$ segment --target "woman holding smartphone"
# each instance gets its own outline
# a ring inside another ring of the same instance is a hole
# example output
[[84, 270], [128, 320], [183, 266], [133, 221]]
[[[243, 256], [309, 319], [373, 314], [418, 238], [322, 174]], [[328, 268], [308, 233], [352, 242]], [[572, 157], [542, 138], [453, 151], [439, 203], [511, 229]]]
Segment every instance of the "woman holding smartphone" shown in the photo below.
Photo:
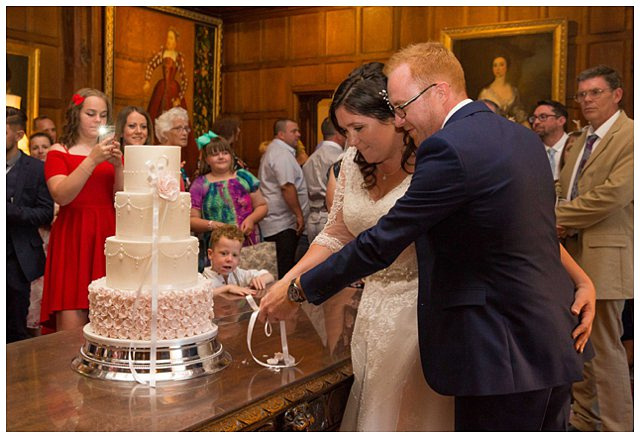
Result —
[[101, 91], [89, 88], [82, 88], [73, 95], [66, 112], [66, 122], [60, 142], [51, 147], [45, 163], [45, 178], [52, 197], [60, 207], [57, 219], [52, 226], [47, 257], [40, 318], [46, 331], [57, 331], [80, 327], [88, 322], [88, 286], [90, 282], [105, 275], [104, 241], [107, 237], [115, 234], [114, 193], [123, 189], [123, 169], [122, 154], [119, 144], [112, 135], [104, 139], [99, 136], [100, 128], [111, 119], [111, 107], [108, 99]]

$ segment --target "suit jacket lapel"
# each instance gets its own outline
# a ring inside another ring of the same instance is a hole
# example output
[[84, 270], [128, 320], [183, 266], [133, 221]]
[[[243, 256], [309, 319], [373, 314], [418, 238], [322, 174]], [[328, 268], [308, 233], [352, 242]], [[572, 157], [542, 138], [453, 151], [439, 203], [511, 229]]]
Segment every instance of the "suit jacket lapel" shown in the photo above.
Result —
[[25, 155], [22, 151], [18, 152], [21, 154], [20, 158], [17, 162], [13, 171], [17, 172], [16, 177], [16, 185], [14, 195], [14, 203], [19, 203], [28, 174], [28, 169], [29, 163], [26, 158], [26, 154]]

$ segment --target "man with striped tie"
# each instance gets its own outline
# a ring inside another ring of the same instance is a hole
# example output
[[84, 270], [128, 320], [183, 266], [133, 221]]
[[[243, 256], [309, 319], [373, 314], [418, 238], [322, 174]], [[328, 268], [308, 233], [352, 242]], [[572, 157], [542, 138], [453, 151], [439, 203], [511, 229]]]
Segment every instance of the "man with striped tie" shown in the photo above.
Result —
[[578, 89], [575, 99], [580, 105], [583, 116], [589, 123], [580, 136], [565, 150], [565, 162], [557, 184], [557, 195], [567, 201], [560, 201], [556, 210], [558, 235], [565, 240], [566, 248], [595, 284], [597, 296], [595, 317], [591, 338], [596, 355], [584, 368], [584, 380], [573, 385], [574, 402], [571, 423], [576, 429], [583, 431], [633, 431], [633, 410], [629, 371], [625, 352], [620, 339], [622, 332], [621, 316], [625, 300], [633, 297], [633, 128], [633, 121], [620, 108], [623, 92], [620, 74], [610, 67], [600, 65], [583, 71], [577, 78]]

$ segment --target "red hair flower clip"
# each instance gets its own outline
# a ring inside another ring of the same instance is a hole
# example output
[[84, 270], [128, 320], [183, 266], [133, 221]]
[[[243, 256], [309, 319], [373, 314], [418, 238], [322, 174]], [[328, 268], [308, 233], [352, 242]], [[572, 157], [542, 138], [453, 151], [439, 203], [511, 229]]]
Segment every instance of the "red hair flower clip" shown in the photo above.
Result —
[[82, 104], [84, 101], [85, 99], [86, 98], [78, 94], [74, 94], [72, 97], [72, 102], [73, 100], [74, 105], [78, 106]]

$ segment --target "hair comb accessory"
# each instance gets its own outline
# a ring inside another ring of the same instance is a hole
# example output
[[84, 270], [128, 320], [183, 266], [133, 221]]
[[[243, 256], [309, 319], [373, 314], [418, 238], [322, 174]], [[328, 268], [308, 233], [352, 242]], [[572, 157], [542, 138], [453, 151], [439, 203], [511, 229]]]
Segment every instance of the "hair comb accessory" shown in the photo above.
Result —
[[203, 149], [205, 147], [209, 144], [212, 139], [220, 137], [218, 135], [211, 131], [207, 133], [203, 134], [197, 138], [196, 142], [199, 150]]
[[81, 105], [84, 101], [85, 99], [86, 98], [78, 94], [73, 94], [72, 99], [72, 101], [76, 107], [77, 106]]
[[386, 89], [383, 89], [378, 93], [387, 104], [387, 105], [392, 113], [396, 112], [395, 111], [393, 106], [390, 101], [388, 97], [388, 93]]

